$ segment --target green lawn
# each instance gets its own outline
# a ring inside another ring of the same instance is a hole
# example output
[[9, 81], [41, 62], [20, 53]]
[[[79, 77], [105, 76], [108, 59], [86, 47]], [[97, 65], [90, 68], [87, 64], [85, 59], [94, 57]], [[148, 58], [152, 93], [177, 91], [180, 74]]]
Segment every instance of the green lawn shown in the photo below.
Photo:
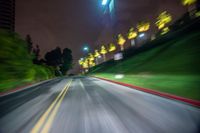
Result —
[[[118, 64], [111, 67], [102, 66], [98, 68], [98, 67], [89, 74], [93, 75], [123, 82], [139, 86], [148, 88], [181, 96], [193, 99], [200, 100], [200, 32], [192, 34], [180, 37], [170, 41], [165, 44], [145, 52], [141, 53]], [[115, 79], [115, 74], [123, 74], [125, 78], [119, 79]]]

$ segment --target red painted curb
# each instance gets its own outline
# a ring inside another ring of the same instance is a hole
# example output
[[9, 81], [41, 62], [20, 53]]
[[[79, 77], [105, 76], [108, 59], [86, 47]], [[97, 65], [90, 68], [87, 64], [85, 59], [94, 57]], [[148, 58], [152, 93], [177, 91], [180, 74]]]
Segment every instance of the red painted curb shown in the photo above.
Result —
[[14, 89], [4, 92], [0, 92], [0, 96], [6, 95], [10, 93], [15, 92], [19, 90], [23, 90], [21, 89], [28, 87], [32, 85], [32, 83], [30, 83], [23, 86], [20, 86]]
[[141, 87], [132, 85], [130, 84], [125, 83], [112, 80], [111, 80], [104, 78], [97, 77], [93, 76], [96, 78], [97, 78], [107, 81], [115, 83], [121, 85], [132, 88], [132, 89], [136, 89], [141, 91], [149, 93], [163, 97], [176, 100], [190, 104], [194, 106], [200, 107], [200, 101], [190, 99], [174, 95], [170, 94], [157, 91]]

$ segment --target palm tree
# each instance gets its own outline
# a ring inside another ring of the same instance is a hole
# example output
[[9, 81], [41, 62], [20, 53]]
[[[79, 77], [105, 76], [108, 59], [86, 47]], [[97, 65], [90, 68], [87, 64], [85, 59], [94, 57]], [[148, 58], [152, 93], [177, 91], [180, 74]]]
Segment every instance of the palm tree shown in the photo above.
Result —
[[150, 27], [150, 23], [148, 22], [142, 21], [144, 22], [139, 22], [137, 25], [138, 32], [143, 32], [148, 31]]
[[181, 2], [183, 6], [187, 6], [188, 15], [192, 16], [189, 14], [193, 13], [191, 11], [196, 8], [192, 6], [193, 4], [197, 2], [197, 0], [181, 0]]
[[118, 34], [118, 36], [117, 41], [120, 46], [121, 51], [125, 50], [124, 49], [124, 45], [126, 41], [124, 37], [123, 38], [122, 34]]
[[182, 5], [187, 6], [189, 6], [195, 3], [197, 0], [180, 0], [182, 1]]
[[116, 49], [116, 45], [115, 47], [114, 43], [110, 43], [109, 46], [108, 51], [111, 52], [115, 51]]
[[163, 35], [169, 32], [170, 31], [169, 27], [166, 27], [162, 29], [161, 35]]
[[138, 34], [137, 35], [137, 31], [135, 31], [133, 27], [131, 27], [128, 32], [127, 37], [130, 41], [131, 39], [131, 46], [135, 46], [134, 45], [132, 42], [136, 43], [135, 42], [135, 38], [136, 38]]
[[93, 60], [89, 60], [89, 64], [90, 68], [95, 66], [96, 65], [94, 61], [95, 60], [91, 61]]
[[89, 60], [93, 61], [94, 59], [94, 57], [92, 53], [87, 54], [89, 55], [88, 58]]
[[89, 62], [87, 58], [86, 57], [83, 61], [83, 67], [84, 69], [88, 69], [89, 67], [88, 63], [89, 65]]
[[78, 61], [80, 66], [82, 66], [84, 62], [83, 58], [82, 58]]
[[82, 59], [79, 59], [79, 62], [78, 60], [80, 67], [81, 65], [82, 73], [84, 73], [84, 69], [87, 69], [88, 68], [88, 64], [86, 63], [84, 58], [80, 58]]
[[101, 48], [100, 52], [103, 56], [105, 62], [106, 60], [106, 55], [107, 51], [104, 45], [102, 45]]
[[89, 66], [91, 67], [95, 66], [94, 60], [95, 58], [92, 53], [89, 53], [88, 59], [89, 61]]
[[157, 18], [157, 19], [156, 23], [155, 23], [159, 30], [163, 29], [166, 25], [168, 23], [172, 21], [172, 16], [166, 11], [162, 12]]
[[114, 43], [109, 43], [108, 51], [111, 53], [115, 51], [116, 49], [116, 47]]

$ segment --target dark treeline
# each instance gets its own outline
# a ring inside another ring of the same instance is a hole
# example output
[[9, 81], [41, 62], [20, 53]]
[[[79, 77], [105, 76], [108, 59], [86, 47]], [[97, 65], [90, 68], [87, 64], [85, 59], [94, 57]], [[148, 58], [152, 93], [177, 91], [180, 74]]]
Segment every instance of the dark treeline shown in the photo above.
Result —
[[66, 75], [68, 70], [70, 70], [72, 67], [72, 63], [73, 59], [72, 56], [72, 51], [68, 48], [64, 48], [62, 51], [60, 47], [56, 47], [56, 48], [50, 51], [45, 54], [44, 58], [40, 58], [40, 50], [39, 45], [35, 45], [35, 47], [34, 48], [33, 43], [30, 35], [28, 35], [26, 36], [27, 48], [28, 52], [33, 55], [33, 63], [39, 65], [45, 65], [53, 67], [55, 72], [55, 76], [59, 76]]

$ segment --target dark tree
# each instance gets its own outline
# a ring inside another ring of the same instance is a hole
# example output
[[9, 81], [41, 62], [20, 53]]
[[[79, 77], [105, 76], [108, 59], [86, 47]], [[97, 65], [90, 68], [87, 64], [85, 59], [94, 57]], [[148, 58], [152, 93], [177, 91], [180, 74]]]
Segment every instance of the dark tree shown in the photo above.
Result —
[[61, 70], [62, 74], [65, 75], [68, 70], [72, 68], [72, 60], [73, 62], [72, 55], [72, 51], [70, 49], [66, 48], [63, 50], [63, 51], [62, 55], [63, 63], [60, 70]]
[[36, 45], [36, 48], [33, 49], [33, 52], [36, 58], [38, 59], [39, 58], [40, 50], [39, 45]]
[[30, 35], [29, 34], [25, 36], [27, 37], [25, 39], [27, 43], [28, 48], [28, 52], [31, 53], [32, 51], [33, 45], [32, 40]]
[[40, 50], [39, 45], [36, 45], [36, 48], [33, 49], [34, 58], [33, 61], [34, 64], [40, 64], [39, 58], [40, 54]]
[[64, 52], [62, 53], [60, 48], [58, 46], [57, 48], [51, 51], [46, 53], [45, 56], [45, 63], [50, 66], [52, 66], [57, 69], [55, 69], [55, 74], [56, 76], [65, 75], [68, 70], [72, 67], [72, 51], [70, 49], [66, 48], [62, 51]]
[[61, 50], [58, 46], [57, 48], [51, 51], [46, 53], [45, 56], [45, 58], [47, 65], [52, 66], [57, 66], [61, 65], [62, 61], [62, 55]]

